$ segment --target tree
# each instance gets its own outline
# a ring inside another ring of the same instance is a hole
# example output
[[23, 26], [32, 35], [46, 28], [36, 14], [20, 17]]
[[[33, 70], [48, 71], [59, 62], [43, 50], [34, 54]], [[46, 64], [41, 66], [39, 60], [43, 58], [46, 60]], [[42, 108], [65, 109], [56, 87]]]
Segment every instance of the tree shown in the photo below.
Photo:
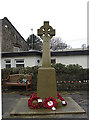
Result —
[[81, 46], [83, 50], [87, 48], [86, 45], [87, 44], [82, 44], [82, 46]]
[[71, 49], [73, 48], [69, 45], [67, 45], [67, 49]]
[[33, 34], [31, 34], [27, 39], [27, 43], [29, 44], [29, 48], [35, 50], [42, 50], [42, 43], [41, 39], [37, 36]]
[[89, 49], [89, 44], [87, 47], [88, 51]]
[[50, 41], [50, 49], [55, 50], [53, 51], [61, 49], [62, 50], [66, 48], [67, 48], [67, 44], [63, 42], [61, 38], [57, 37], [53, 37]]

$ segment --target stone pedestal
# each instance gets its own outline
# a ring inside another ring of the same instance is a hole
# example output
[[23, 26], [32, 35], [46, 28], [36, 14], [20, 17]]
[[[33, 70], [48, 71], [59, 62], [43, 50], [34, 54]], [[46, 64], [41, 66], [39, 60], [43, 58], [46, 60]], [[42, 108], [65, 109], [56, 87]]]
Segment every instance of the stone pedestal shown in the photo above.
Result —
[[38, 74], [37, 89], [37, 96], [41, 97], [42, 99], [46, 98], [50, 96], [54, 98], [55, 99], [57, 99], [57, 95], [56, 80], [56, 76], [55, 69], [51, 67], [41, 67], [40, 69], [39, 67]]
[[32, 109], [28, 107], [28, 98], [21, 98], [11, 112], [10, 115], [12, 118], [39, 118], [37, 119], [42, 118], [52, 118], [56, 117], [61, 118], [74, 118], [74, 115], [78, 115], [76, 116], [78, 120], [78, 118], [84, 118], [88, 115], [84, 114], [86, 113], [74, 100], [70, 97], [66, 97], [64, 98], [68, 105], [66, 106], [62, 106], [62, 105], [59, 99], [57, 101], [58, 103], [56, 111], [54, 111], [51, 109], [47, 109], [43, 107], [39, 109]]

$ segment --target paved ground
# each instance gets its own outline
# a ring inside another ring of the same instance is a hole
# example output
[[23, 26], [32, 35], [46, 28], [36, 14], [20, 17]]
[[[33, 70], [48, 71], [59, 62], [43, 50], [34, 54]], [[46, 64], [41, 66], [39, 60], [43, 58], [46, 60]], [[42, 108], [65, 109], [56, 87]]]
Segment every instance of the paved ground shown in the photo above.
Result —
[[[21, 90], [15, 91], [17, 90], [7, 90], [3, 92], [2, 95], [2, 109], [3, 113], [2, 114], [3, 118], [9, 118], [10, 116], [9, 117], [11, 110], [12, 112], [13, 108], [19, 100], [20, 98], [24, 98], [28, 96], [29, 97], [32, 92], [33, 94], [33, 91], [25, 93], [27, 92], [24, 90], [23, 91]], [[67, 118], [65, 117], [70, 118], [72, 118], [70, 117], [77, 118], [75, 117], [80, 118], [85, 118], [86, 116], [87, 115], [89, 116], [89, 112], [87, 112], [89, 107], [89, 95], [88, 93], [89, 91], [72, 91], [66, 92], [68, 91], [63, 91], [59, 93], [63, 96], [61, 97], [71, 97], [76, 102], [85, 110], [87, 114], [85, 114], [83, 115], [71, 115], [73, 116], [68, 115], [64, 116], [60, 116], [62, 118]], [[57, 115], [53, 116], [49, 116], [49, 117], [54, 118], [58, 118], [60, 117]], [[44, 118], [48, 116], [43, 116]]]

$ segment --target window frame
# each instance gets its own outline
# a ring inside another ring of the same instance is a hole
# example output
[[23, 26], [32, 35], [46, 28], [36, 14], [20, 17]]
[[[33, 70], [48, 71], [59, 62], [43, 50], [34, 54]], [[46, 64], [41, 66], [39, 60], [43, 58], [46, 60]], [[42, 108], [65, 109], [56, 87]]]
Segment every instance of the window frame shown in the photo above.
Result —
[[[17, 65], [22, 65], [24, 66], [20, 68], [23, 68], [25, 65], [24, 59], [15, 59], [15, 66], [17, 69]], [[16, 62], [18, 61], [24, 61], [22, 62]]]
[[[7, 68], [9, 67], [6, 67], [8, 65], [10, 65], [9, 69], [10, 67], [11, 69], [11, 61], [10, 59], [5, 59], [5, 69], [6, 68]], [[8, 61], [10, 61], [9, 63], [6, 63]]]
[[[51, 64], [56, 64], [56, 58], [52, 59], [51, 60]], [[52, 62], [53, 61], [55, 62]]]

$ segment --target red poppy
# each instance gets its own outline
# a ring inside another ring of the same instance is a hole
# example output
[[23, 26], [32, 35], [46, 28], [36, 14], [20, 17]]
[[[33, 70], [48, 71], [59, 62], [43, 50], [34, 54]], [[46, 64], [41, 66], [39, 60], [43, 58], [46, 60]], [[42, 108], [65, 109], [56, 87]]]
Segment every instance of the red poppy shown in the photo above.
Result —
[[32, 97], [36, 97], [37, 96], [37, 92], [36, 92], [32, 94], [31, 93], [30, 98]]
[[46, 97], [43, 103], [43, 106], [48, 109], [52, 109], [54, 106], [56, 109], [57, 103], [56, 99], [53, 99], [53, 98], [49, 96], [47, 99]]
[[67, 102], [63, 99], [59, 93], [57, 93], [57, 97], [61, 100], [62, 104], [63, 105], [67, 105]]
[[[42, 102], [38, 102], [38, 99], [40, 99], [40, 97], [33, 96], [35, 97], [31, 97], [28, 101], [28, 106], [32, 108], [32, 109], [36, 109], [41, 107], [42, 106]], [[34, 106], [33, 101], [37, 101], [38, 103], [36, 106], [35, 104]]]

